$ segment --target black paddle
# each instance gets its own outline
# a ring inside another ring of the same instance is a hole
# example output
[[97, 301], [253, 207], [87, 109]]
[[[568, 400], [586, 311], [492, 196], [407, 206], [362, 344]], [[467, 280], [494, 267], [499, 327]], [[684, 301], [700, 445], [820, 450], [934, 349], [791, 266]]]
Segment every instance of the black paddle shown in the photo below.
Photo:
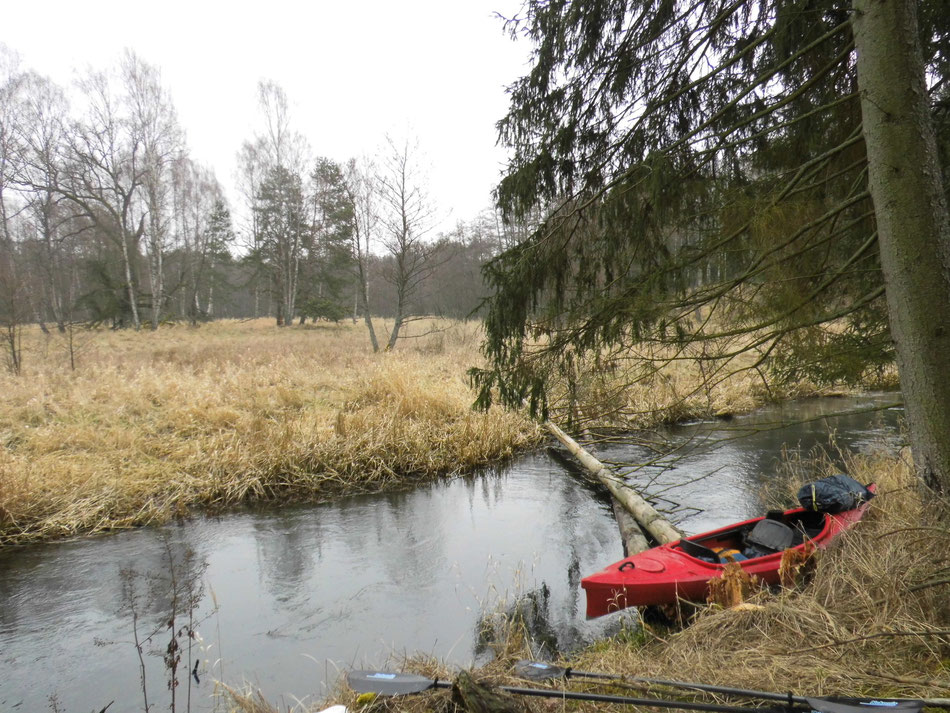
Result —
[[635, 682], [738, 696], [771, 700], [806, 706], [821, 713], [852, 713], [857, 710], [865, 710], [871, 706], [884, 707], [895, 713], [914, 713], [924, 706], [950, 708], [950, 699], [885, 699], [877, 700], [842, 698], [801, 697], [786, 694], [713, 685], [581, 671], [545, 663], [527, 660], [518, 660], [514, 666], [515, 673], [522, 678], [538, 681], [555, 678], [581, 677], [595, 679]]
[[[682, 710], [695, 710], [716, 713], [787, 713], [787, 709], [752, 708], [706, 703], [669, 701], [660, 699], [642, 698], [541, 689], [501, 686], [497, 689], [510, 694], [631, 705], [649, 706]], [[393, 696], [417, 693], [433, 688], [451, 688], [453, 683], [411, 674], [359, 670], [347, 673], [347, 681], [350, 687], [358, 693], [375, 693], [380, 695]], [[828, 711], [823, 713], [845, 713], [842, 711]]]
[[697, 683], [598, 673], [577, 670], [529, 660], [518, 660], [514, 666], [514, 672], [519, 676], [528, 680], [539, 681], [558, 678], [580, 677], [593, 679], [623, 681], [702, 691], [729, 695], [778, 701], [790, 704], [809, 705], [805, 698], [791, 695]]

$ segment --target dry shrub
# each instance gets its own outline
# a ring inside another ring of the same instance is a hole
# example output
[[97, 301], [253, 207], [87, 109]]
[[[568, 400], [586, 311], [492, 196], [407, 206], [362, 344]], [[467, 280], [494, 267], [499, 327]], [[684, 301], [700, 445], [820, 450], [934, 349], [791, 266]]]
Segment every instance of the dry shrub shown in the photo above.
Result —
[[806, 542], [802, 549], [788, 549], [783, 552], [778, 572], [780, 584], [783, 588], [790, 589], [795, 587], [814, 572], [816, 550], [812, 542]]
[[724, 566], [722, 576], [710, 581], [709, 586], [708, 602], [727, 608], [735, 607], [745, 602], [752, 594], [760, 589], [761, 585], [759, 580], [736, 563], [728, 563]]

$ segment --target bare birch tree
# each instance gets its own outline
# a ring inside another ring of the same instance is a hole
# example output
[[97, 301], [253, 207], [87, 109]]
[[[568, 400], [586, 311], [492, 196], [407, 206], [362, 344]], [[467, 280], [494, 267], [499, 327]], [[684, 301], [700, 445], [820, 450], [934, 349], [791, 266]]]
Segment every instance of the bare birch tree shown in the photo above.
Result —
[[385, 275], [396, 291], [395, 321], [386, 346], [387, 352], [395, 347], [402, 326], [410, 315], [412, 298], [436, 265], [440, 251], [440, 246], [427, 240], [435, 225], [436, 211], [426, 190], [425, 181], [419, 162], [420, 151], [418, 145], [407, 140], [398, 142], [388, 136], [379, 179], [379, 193], [383, 211], [383, 233], [382, 244], [393, 259], [392, 269]]
[[370, 282], [369, 259], [378, 228], [379, 218], [377, 210], [377, 180], [373, 164], [365, 160], [358, 162], [352, 159], [347, 165], [345, 176], [346, 191], [353, 208], [353, 222], [351, 234], [352, 255], [357, 279], [357, 300], [358, 310], [363, 316], [374, 352], [379, 352], [379, 345], [372, 320], [370, 296]]
[[59, 189], [74, 204], [95, 229], [108, 238], [120, 251], [129, 313], [134, 328], [141, 328], [137, 269], [141, 241], [146, 229], [147, 213], [139, 200], [139, 195], [147, 176], [147, 165], [143, 158], [143, 142], [135, 124], [123, 110], [109, 75], [93, 72], [79, 83], [87, 103], [87, 111], [83, 121], [74, 123], [69, 141], [69, 162], [64, 183]]
[[252, 214], [252, 257], [257, 267], [268, 275], [272, 292], [276, 299], [278, 325], [291, 325], [295, 313], [303, 245], [308, 230], [304, 220], [305, 213], [297, 204], [303, 200], [302, 190], [304, 170], [308, 160], [309, 147], [305, 138], [291, 127], [289, 103], [286, 93], [281, 86], [271, 80], [262, 80], [258, 86], [258, 98], [263, 120], [263, 132], [244, 144], [239, 155], [245, 186], [245, 195], [249, 200]]
[[[259, 213], [258, 208], [260, 188], [266, 168], [265, 155], [262, 138], [258, 137], [252, 141], [245, 141], [238, 153], [238, 188], [248, 209], [247, 213], [249, 222], [245, 230], [247, 238], [244, 248], [252, 255], [259, 254], [261, 236], [258, 221]], [[254, 264], [255, 271], [251, 278], [251, 287], [254, 297], [254, 317], [261, 317], [262, 267], [259, 261]]]
[[162, 84], [158, 69], [144, 62], [128, 49], [121, 62], [121, 74], [130, 114], [130, 128], [141, 143], [144, 199], [147, 207], [148, 219], [146, 228], [149, 284], [151, 295], [151, 328], [157, 330], [165, 297], [164, 257], [168, 230], [171, 163], [183, 144], [183, 137], [171, 99]]
[[[212, 171], [199, 165], [183, 154], [175, 160], [172, 171], [174, 177], [172, 193], [173, 217], [173, 233], [176, 239], [179, 257], [179, 276], [177, 289], [180, 296], [180, 310], [194, 326], [202, 316], [210, 316], [213, 290], [206, 282], [210, 280], [215, 260], [231, 241], [230, 216], [225, 206], [223, 190]], [[203, 289], [209, 290], [204, 307], [200, 302]], [[226, 214], [227, 227], [222, 226]]]
[[67, 325], [72, 319], [72, 310], [76, 297], [74, 288], [76, 263], [71, 254], [77, 229], [71, 208], [61, 192], [63, 167], [65, 163], [66, 131], [68, 119], [68, 105], [63, 91], [49, 80], [31, 72], [24, 78], [23, 99], [20, 105], [23, 129], [23, 158], [19, 179], [27, 194], [27, 206], [37, 247], [34, 268], [39, 274], [37, 287], [44, 312], [52, 317], [61, 333], [66, 331]]
[[[209, 217], [223, 197], [213, 173], [203, 168], [188, 190], [188, 221], [179, 220], [181, 199], [175, 167], [187, 158], [187, 149], [170, 99], [156, 69], [129, 52], [115, 68], [101, 72], [89, 71], [75, 86], [73, 115], [64, 91], [35, 72], [21, 71], [14, 55], [0, 45], [0, 88], [3, 114], [0, 126], [0, 245], [3, 249], [1, 290], [10, 324], [34, 319], [47, 332], [44, 322], [52, 318], [62, 333], [79, 317], [95, 322], [111, 319], [114, 325], [141, 326], [141, 309], [151, 309], [151, 327], [157, 327], [167, 300], [166, 255], [173, 255], [175, 264], [189, 262], [189, 296], [197, 313], [202, 310], [195, 296], [205, 273], [200, 263], [207, 258], [211, 243], [224, 244], [221, 215], [214, 240], [206, 233]], [[225, 248], [215, 247], [215, 259], [230, 260]]]
[[9, 366], [14, 373], [19, 374], [22, 367], [22, 352], [20, 348], [20, 338], [23, 319], [23, 291], [19, 271], [17, 246], [14, 237], [14, 222], [23, 205], [13, 193], [18, 160], [21, 154], [17, 121], [17, 106], [22, 78], [17, 57], [0, 44], [0, 320], [4, 329], [3, 337]]

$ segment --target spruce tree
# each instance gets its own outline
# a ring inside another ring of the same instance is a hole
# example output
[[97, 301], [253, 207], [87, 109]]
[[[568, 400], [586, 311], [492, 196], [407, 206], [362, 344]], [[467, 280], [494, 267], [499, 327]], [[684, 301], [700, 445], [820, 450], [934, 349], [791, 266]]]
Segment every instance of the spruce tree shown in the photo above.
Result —
[[[483, 407], [495, 397], [545, 413], [552, 375], [570, 373], [572, 362], [644, 343], [681, 349], [688, 345], [711, 344], [718, 365], [744, 350], [756, 350], [755, 368], [770, 369], [775, 379], [853, 382], [897, 356], [902, 379], [913, 372], [914, 389], [903, 386], [913, 432], [950, 425], [950, 324], [950, 250], [943, 179], [936, 155], [949, 144], [946, 119], [950, 16], [941, 0], [856, 0], [855, 5], [827, 0], [528, 0], [522, 17], [508, 21], [510, 31], [535, 43], [532, 70], [510, 88], [511, 108], [499, 125], [501, 139], [513, 149], [513, 162], [498, 188], [498, 206], [513, 223], [542, 213], [529, 237], [491, 262], [485, 273], [494, 290], [486, 317], [488, 369], [473, 371]], [[900, 202], [935, 203], [929, 228], [910, 245], [906, 229], [885, 219], [893, 210], [895, 184], [879, 181], [888, 164], [868, 160], [871, 147], [894, 141], [866, 116], [881, 88], [868, 80], [868, 57], [898, 63], [900, 78], [918, 98], [913, 128], [926, 155], [914, 154], [934, 190], [903, 191]], [[950, 444], [912, 435], [916, 458], [927, 483], [950, 491]], [[918, 323], [912, 337], [893, 327], [905, 313], [923, 305], [932, 313], [931, 330]], [[915, 288], [907, 262], [933, 278], [926, 289]], [[881, 251], [910, 256], [897, 272]], [[896, 42], [912, 48], [903, 54], [888, 51]]]

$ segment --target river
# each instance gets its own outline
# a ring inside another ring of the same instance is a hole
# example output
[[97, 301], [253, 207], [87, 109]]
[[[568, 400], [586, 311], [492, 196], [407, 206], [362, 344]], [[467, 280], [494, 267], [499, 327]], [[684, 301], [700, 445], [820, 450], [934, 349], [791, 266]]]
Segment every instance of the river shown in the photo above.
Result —
[[[196, 631], [193, 639], [183, 633], [176, 710], [204, 711], [215, 709], [214, 681], [257, 687], [271, 703], [319, 702], [344, 669], [396, 665], [403, 654], [428, 654], [461, 667], [486, 660], [492, 651], [482, 624], [517, 601], [527, 602], [534, 632], [551, 647], [570, 651], [633, 621], [631, 612], [585, 621], [580, 578], [623, 556], [608, 503], [542, 450], [472, 476], [436, 481], [402, 493], [353, 497], [325, 505], [244, 512], [66, 542], [0, 550], [0, 710], [87, 713], [115, 701], [109, 712], [143, 710], [145, 694], [155, 710], [168, 710], [169, 694], [162, 658], [170, 637], [167, 619], [174, 590], [185, 614], [175, 619], [175, 632]], [[630, 472], [630, 479], [664, 495], [660, 501], [688, 533], [698, 532], [759, 514], [784, 449], [806, 453], [817, 447], [861, 450], [899, 445], [900, 407], [880, 408], [897, 400], [892, 394], [856, 398], [808, 400], [766, 409], [730, 421], [689, 424], [668, 429], [664, 435], [681, 446], [676, 461]], [[597, 451], [605, 459], [642, 462], [650, 455], [642, 445], [610, 444]], [[190, 582], [195, 583], [195, 606], [182, 606]], [[191, 660], [199, 661], [196, 678], [188, 672], [189, 643]], [[140, 673], [144, 663], [146, 683], [144, 693]], [[144, 654], [137, 655], [136, 634]]]

